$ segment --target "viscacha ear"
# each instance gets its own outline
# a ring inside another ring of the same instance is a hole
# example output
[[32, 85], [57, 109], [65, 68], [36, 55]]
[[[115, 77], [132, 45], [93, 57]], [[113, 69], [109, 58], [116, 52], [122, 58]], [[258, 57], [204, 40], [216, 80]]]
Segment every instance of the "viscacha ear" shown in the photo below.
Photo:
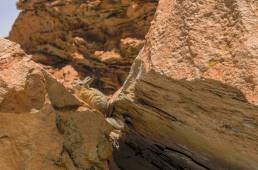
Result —
[[84, 84], [84, 85], [88, 85], [89, 86], [93, 83], [94, 79], [92, 77], [88, 76], [83, 80]]

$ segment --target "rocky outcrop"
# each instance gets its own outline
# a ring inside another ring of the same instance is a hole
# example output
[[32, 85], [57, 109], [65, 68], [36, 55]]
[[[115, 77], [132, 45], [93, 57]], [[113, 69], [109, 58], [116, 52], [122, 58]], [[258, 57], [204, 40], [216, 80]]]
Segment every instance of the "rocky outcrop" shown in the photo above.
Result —
[[[156, 9], [157, 0], [123, 0], [119, 1], [107, 0], [93, 0], [89, 1], [71, 0], [56, 0], [52, 1], [44, 0], [20, 0], [17, 5], [21, 12], [14, 25], [10, 34], [9, 39], [19, 43], [26, 52], [33, 55], [34, 61], [54, 66], [54, 72], [57, 72], [68, 64], [75, 68], [79, 72], [77, 76], [85, 77], [85, 75], [90, 75], [96, 79], [94, 86], [108, 94], [112, 93], [119, 88], [120, 88], [127, 76], [131, 65], [144, 43], [144, 37], [147, 32]], [[74, 77], [67, 75], [57, 77], [59, 78], [73, 81]]]
[[86, 106], [82, 101], [72, 94], [60, 83], [44, 70], [43, 67], [33, 62], [17, 44], [4, 39], [0, 39], [0, 156], [0, 169], [7, 170], [32, 169], [53, 170], [61, 170], [104, 169], [108, 169], [108, 160], [112, 153], [112, 147], [108, 137], [112, 129], [105, 120], [103, 114]]
[[220, 0], [200, 0], [196, 1], [188, 0], [160, 0], [155, 18], [146, 39], [146, 44], [133, 64], [130, 74], [122, 88], [113, 96], [114, 111], [113, 115], [126, 121], [128, 134], [121, 141], [120, 150], [116, 151], [114, 157], [120, 168], [124, 170], [139, 169], [143, 170], [158, 169], [170, 170], [175, 169], [208, 170], [257, 170], [258, 166], [258, 78], [258, 29], [258, 4], [253, 1], [233, 0], [228, 1]]
[[[0, 169], [73, 169], [107, 169], [107, 160], [110, 156], [112, 149], [107, 138], [110, 134], [111, 128], [105, 123], [102, 113], [111, 105], [113, 109], [113, 117], [106, 120], [118, 129], [112, 133], [113, 145], [120, 149], [114, 151], [113, 157], [109, 161], [111, 169], [136, 170], [171, 170], [175, 169], [192, 170], [257, 170], [258, 164], [258, 53], [258, 18], [258, 4], [250, 0], [160, 0], [154, 20], [150, 22], [153, 18], [157, 2], [153, 0], [123, 0], [119, 1], [105, 0], [82, 1], [76, 0], [51, 1], [43, 0], [19, 0], [18, 7], [22, 10], [8, 38], [20, 43], [25, 50], [32, 55], [33, 60], [50, 66], [39, 66], [32, 62], [17, 45], [5, 40], [1, 40], [0, 63], [0, 110], [1, 122], [0, 153], [5, 156], [0, 158]], [[74, 80], [85, 75], [91, 75], [96, 78], [95, 87], [109, 94], [119, 88], [124, 81], [133, 60], [134, 62], [128, 77], [122, 88], [113, 95], [110, 104], [107, 97], [96, 90], [88, 88], [83, 89], [81, 94], [76, 96], [69, 91], [42, 68], [43, 67], [60, 79], [65, 86], [71, 87]], [[116, 141], [120, 136], [121, 130], [125, 133], [117, 146]], [[144, 37], [149, 28], [150, 23], [152, 24], [145, 41]], [[134, 60], [142, 46], [138, 57]]]

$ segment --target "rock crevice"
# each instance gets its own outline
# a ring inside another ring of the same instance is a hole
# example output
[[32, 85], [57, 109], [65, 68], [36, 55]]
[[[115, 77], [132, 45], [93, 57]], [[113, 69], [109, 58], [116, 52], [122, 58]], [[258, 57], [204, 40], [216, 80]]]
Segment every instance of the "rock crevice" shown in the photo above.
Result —
[[[119, 1], [103, 0], [80, 1], [74, 0], [55, 1], [21, 0], [17, 5], [22, 10], [8, 38], [21, 44], [25, 51], [32, 55], [33, 60], [41, 63], [51, 73], [63, 81], [64, 86], [71, 86], [72, 82], [79, 77], [92, 76], [96, 79], [93, 85], [107, 94], [111, 94], [116, 91], [114, 95], [107, 97], [97, 90], [85, 87], [77, 96], [66, 89], [62, 84], [41, 68], [33, 70], [35, 64], [15, 44], [5, 40], [0, 40], [0, 116], [3, 116], [4, 131], [2, 137], [3, 145], [9, 144], [6, 151], [0, 146], [0, 152], [12, 154], [16, 161], [15, 165], [7, 161], [2, 169], [15, 168], [23, 162], [29, 167], [37, 166], [41, 168], [54, 169], [62, 166], [68, 169], [108, 169], [108, 158], [111, 167], [123, 170], [156, 170], [160, 169], [169, 170], [179, 169], [186, 170], [257, 170], [258, 164], [258, 49], [258, 20], [257, 15], [258, 5], [255, 1], [233, 0], [163, 0], [158, 1], [148, 0], [123, 0]], [[112, 129], [106, 122], [102, 113], [107, 111], [108, 106], [112, 106], [112, 114], [108, 114], [107, 121], [118, 128], [112, 134], [113, 143], [120, 137], [119, 148], [113, 151], [113, 159], [109, 159], [112, 151], [107, 137]], [[35, 144], [41, 150], [35, 154], [54, 158], [56, 165], [38, 163], [45, 159], [40, 156], [30, 162], [27, 153], [32, 152]], [[16, 131], [9, 129], [10, 115], [1, 113], [25, 113], [33, 114], [21, 114], [13, 119], [18, 125], [32, 122], [32, 133], [26, 125]], [[35, 137], [41, 127], [46, 124], [50, 126], [43, 134], [43, 142], [37, 140], [27, 143], [30, 139]], [[50, 115], [49, 120], [43, 115], [35, 113], [47, 103], [51, 104], [50, 111], [41, 111]], [[13, 152], [17, 141], [28, 145], [18, 147], [19, 153]], [[43, 145], [44, 140], [52, 142], [51, 148]], [[15, 134], [29, 134], [29, 138], [19, 135], [15, 138]], [[25, 88], [36, 89], [36, 83], [40, 86], [33, 92]], [[16, 53], [12, 53], [12, 48], [16, 48]], [[9, 159], [3, 156], [4, 162]]]

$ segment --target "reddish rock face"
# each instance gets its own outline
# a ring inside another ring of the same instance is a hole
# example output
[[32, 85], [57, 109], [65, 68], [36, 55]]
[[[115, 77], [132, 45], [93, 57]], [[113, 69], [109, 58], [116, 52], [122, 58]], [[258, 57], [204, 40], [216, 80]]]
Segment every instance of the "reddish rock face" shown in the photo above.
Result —
[[111, 128], [105, 121], [103, 114], [87, 107], [75, 96], [69, 92], [66, 88], [49, 74], [39, 65], [32, 61], [30, 57], [26, 55], [19, 45], [4, 39], [0, 39], [0, 154], [2, 155], [0, 159], [0, 170], [16, 170], [23, 169], [62, 170], [64, 169], [75, 170], [95, 168], [104, 169], [108, 169], [107, 161], [110, 157], [112, 153], [112, 148], [107, 138]]
[[[110, 168], [125, 170], [172, 170], [176, 169], [193, 170], [257, 170], [258, 164], [258, 48], [258, 3], [253, 1], [233, 0], [160, 0], [154, 20], [153, 15], [156, 9], [157, 1], [123, 0], [119, 1], [103, 0], [81, 1], [77, 0], [49, 1], [28, 0], [19, 2], [18, 6], [22, 11], [15, 24], [9, 38], [20, 43], [25, 50], [32, 55], [33, 60], [53, 67], [45, 67], [58, 78], [63, 80], [64, 85], [69, 87], [76, 78], [91, 75], [96, 78], [94, 86], [109, 94], [119, 88], [126, 79], [121, 89], [111, 97], [111, 106], [114, 106], [113, 123], [119, 122], [115, 118], [122, 119], [125, 123], [125, 134], [120, 143], [120, 148], [114, 152], [113, 157], [110, 161]], [[5, 50], [17, 45], [4, 41], [0, 66], [1, 70], [0, 79], [0, 116], [2, 115], [4, 135], [0, 139], [4, 139], [0, 152], [12, 154], [15, 164], [7, 157], [1, 157], [3, 169], [14, 169], [25, 164], [32, 169], [56, 169], [60, 168], [73, 169], [88, 169], [92, 168], [107, 169], [107, 160], [110, 155], [111, 150], [105, 137], [109, 128], [105, 123], [101, 114], [86, 107], [81, 108], [82, 102], [67, 91], [65, 87], [42, 69], [30, 70], [30, 64], [36, 64], [18, 57], [9, 61]], [[10, 120], [9, 113], [29, 113], [32, 118], [22, 114]], [[26, 145], [18, 145], [21, 156], [13, 151], [20, 141]], [[42, 161], [49, 152], [51, 161]], [[49, 115], [49, 119], [55, 119], [56, 126], [44, 116]], [[134, 62], [128, 77], [127, 73], [133, 60]], [[44, 133], [40, 133], [43, 126], [48, 127]], [[145, 41], [144, 37], [148, 30], [152, 19], [151, 26]], [[44, 140], [38, 140], [37, 134], [42, 135]], [[47, 149], [44, 142], [53, 144]], [[45, 109], [47, 102], [51, 103], [51, 107]], [[39, 148], [37, 152], [28, 144]], [[35, 110], [41, 110], [40, 114], [34, 114]], [[54, 165], [49, 163], [54, 160]], [[134, 60], [140, 50], [138, 57]], [[21, 127], [14, 129], [10, 127]]]
[[94, 86], [109, 94], [120, 88], [127, 76], [131, 65], [144, 43], [144, 37], [148, 30], [156, 9], [157, 2], [153, 0], [125, 0], [119, 1], [105, 0], [81, 1], [74, 0], [50, 1], [27, 0], [18, 2], [18, 6], [22, 11], [16, 21], [10, 34], [9, 39], [19, 43], [26, 52], [33, 55], [34, 61], [53, 66], [59, 69], [69, 63], [79, 71], [79, 77], [83, 77], [87, 75], [93, 76], [96, 80]]
[[0, 85], [1, 92], [0, 103], [0, 111], [7, 112], [27, 112], [33, 109], [41, 109], [45, 103], [45, 96], [46, 92], [45, 81], [43, 74], [34, 62], [30, 61], [30, 58], [20, 49], [19, 45], [3, 39], [0, 39], [1, 48], [0, 55], [1, 56], [0, 61]]
[[122, 142], [120, 150], [116, 152], [115, 159], [123, 169], [215, 169], [240, 169], [256, 170], [258, 166], [258, 78], [258, 43], [257, 38], [258, 32], [257, 3], [249, 1], [235, 0], [230, 1], [204, 0], [195, 1], [187, 0], [182, 1], [176, 0], [160, 0], [156, 15], [146, 39], [145, 46], [135, 61], [126, 82], [113, 98], [115, 107], [115, 115], [124, 119], [128, 126], [129, 132]]

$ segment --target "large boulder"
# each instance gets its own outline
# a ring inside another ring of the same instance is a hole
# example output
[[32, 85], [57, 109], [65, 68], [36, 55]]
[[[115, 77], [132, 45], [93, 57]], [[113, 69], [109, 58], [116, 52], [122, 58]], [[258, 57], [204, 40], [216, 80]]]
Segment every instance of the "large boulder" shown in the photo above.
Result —
[[169, 170], [173, 169], [214, 170], [258, 170], [258, 66], [258, 3], [253, 1], [233, 0], [160, 0], [156, 14], [146, 39], [146, 44], [135, 61], [126, 82], [113, 98], [113, 102], [115, 110], [113, 114], [126, 122], [128, 134], [122, 139], [120, 150], [116, 151], [114, 157], [119, 166], [122, 170], [141, 169], [160, 169]]
[[10, 34], [9, 39], [20, 44], [26, 52], [33, 55], [33, 60], [56, 67], [59, 69], [63, 67], [68, 63], [73, 65], [79, 72], [79, 76], [92, 75], [96, 80], [93, 84], [103, 91], [110, 94], [120, 88], [127, 76], [131, 65], [144, 43], [144, 38], [148, 30], [156, 9], [157, 1], [155, 0], [93, 0], [89, 1], [73, 0], [54, 0], [50, 1], [46, 0], [19, 0], [17, 5], [21, 12], [14, 25]]
[[0, 156], [0, 169], [5, 170], [9, 170], [30, 169], [35, 170], [39, 169], [46, 170], [62, 170], [67, 169], [72, 170], [91, 169], [89, 168], [102, 169], [108, 169], [108, 160], [112, 153], [112, 147], [108, 138], [111, 128], [105, 121], [103, 114], [87, 107], [75, 96], [65, 89], [65, 87], [44, 70], [41, 66], [33, 62], [29, 56], [25, 54], [18, 44], [9, 41], [5, 39], [0, 39]]

